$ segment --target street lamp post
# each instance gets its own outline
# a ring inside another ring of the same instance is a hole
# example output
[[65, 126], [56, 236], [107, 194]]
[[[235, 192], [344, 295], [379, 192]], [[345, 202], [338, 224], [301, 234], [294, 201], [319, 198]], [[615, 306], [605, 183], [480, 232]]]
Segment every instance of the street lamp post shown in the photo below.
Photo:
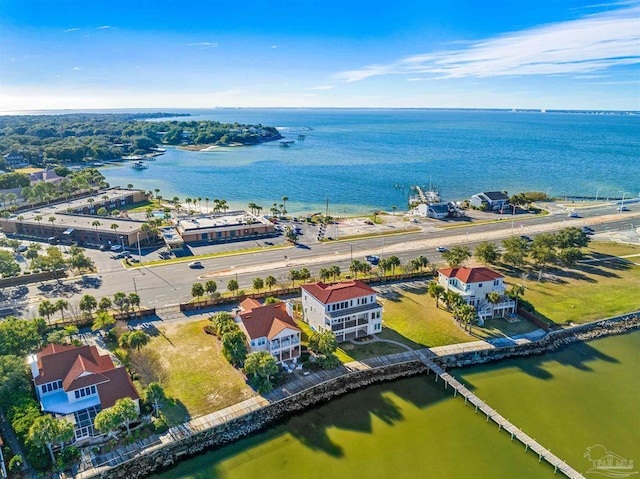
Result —
[[623, 191], [621, 190], [622, 194], [623, 193], [621, 202], [619, 210], [619, 214], [621, 215], [624, 210], [624, 205], [625, 195], [629, 192]]
[[597, 202], [598, 201], [599, 191], [603, 189], [604, 188], [598, 188], [596, 194], [596, 195], [595, 201]]
[[141, 258], [141, 253], [140, 238], [140, 234], [141, 233], [137, 232], [137, 242], [139, 257], [139, 261], [140, 265], [142, 263]]
[[550, 199], [549, 194], [551, 190], [551, 187], [549, 187], [546, 192], [547, 200], [549, 200]]

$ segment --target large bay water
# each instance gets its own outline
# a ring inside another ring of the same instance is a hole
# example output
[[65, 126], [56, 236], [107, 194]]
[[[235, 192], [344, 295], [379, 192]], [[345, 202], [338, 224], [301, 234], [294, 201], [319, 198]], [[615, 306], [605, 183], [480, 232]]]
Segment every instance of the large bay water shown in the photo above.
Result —
[[[279, 126], [284, 136], [297, 142], [290, 148], [282, 148], [277, 141], [251, 147], [221, 148], [209, 153], [170, 149], [146, 170], [131, 170], [127, 164], [102, 169], [110, 184], [124, 186], [130, 183], [148, 190], [159, 188], [165, 198], [176, 196], [226, 199], [231, 206], [245, 208], [250, 201], [262, 205], [265, 213], [287, 195], [289, 211], [325, 211], [327, 199], [332, 214], [369, 212], [374, 209], [406, 209], [410, 185], [428, 186], [430, 182], [438, 186], [444, 199], [464, 199], [479, 191], [506, 190], [511, 193], [537, 190], [556, 195], [638, 196], [640, 189], [640, 116], [487, 111], [289, 109], [219, 109], [192, 111], [193, 117], [179, 120], [211, 120]], [[307, 135], [304, 141], [297, 141], [299, 133]]]
[[[367, 388], [353, 393], [297, 416], [265, 432], [218, 450], [187, 460], [155, 478], [162, 479], [188, 479], [210, 478], [239, 479], [296, 477], [303, 478], [465, 478], [553, 478], [553, 470], [515, 441], [467, 405], [432, 381], [433, 376], [423, 376]], [[640, 332], [605, 338], [583, 344], [575, 344], [560, 351], [532, 358], [510, 360], [452, 372], [500, 413], [585, 475], [591, 464], [584, 455], [588, 447], [598, 444], [638, 464], [640, 460], [640, 376], [637, 369], [640, 362]]]

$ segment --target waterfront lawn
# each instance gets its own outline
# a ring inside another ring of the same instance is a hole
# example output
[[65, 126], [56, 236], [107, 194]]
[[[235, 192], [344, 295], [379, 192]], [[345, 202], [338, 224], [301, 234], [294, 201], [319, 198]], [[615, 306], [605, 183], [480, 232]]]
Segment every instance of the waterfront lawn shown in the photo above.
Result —
[[[573, 323], [584, 323], [634, 311], [640, 309], [640, 297], [638, 293], [640, 286], [640, 266], [626, 260], [616, 259], [615, 256], [640, 254], [640, 246], [624, 245], [612, 243], [594, 242], [585, 250], [587, 259], [599, 259], [604, 261], [583, 263], [572, 269], [557, 270], [549, 271], [555, 275], [557, 279], [538, 282], [536, 273], [530, 274], [530, 279], [524, 280], [510, 272], [504, 272], [512, 277], [506, 279], [507, 283], [525, 285], [524, 299], [532, 304], [540, 315], [558, 324]], [[640, 256], [634, 260], [638, 262]]]
[[507, 321], [505, 318], [500, 317], [486, 320], [484, 326], [473, 326], [472, 335], [484, 340], [500, 338], [508, 338], [529, 333], [539, 328], [523, 317], [518, 317], [516, 321]]
[[400, 285], [394, 285], [392, 294], [385, 293], [378, 295], [383, 303], [383, 331], [380, 335], [381, 338], [395, 340], [414, 348], [432, 347], [451, 344], [478, 340], [463, 330], [453, 319], [452, 314], [445, 309], [441, 301], [437, 309], [434, 300], [426, 293], [426, 286], [417, 288], [405, 288]]
[[246, 384], [242, 373], [230, 365], [222, 355], [220, 342], [216, 337], [203, 333], [203, 327], [209, 323], [208, 319], [191, 322], [172, 324], [160, 327], [157, 334], [153, 336], [147, 347], [157, 352], [166, 370], [167, 379], [164, 384], [166, 396], [171, 399], [163, 405], [162, 412], [169, 426], [181, 423], [188, 419], [210, 413], [251, 397], [255, 395], [254, 391]]

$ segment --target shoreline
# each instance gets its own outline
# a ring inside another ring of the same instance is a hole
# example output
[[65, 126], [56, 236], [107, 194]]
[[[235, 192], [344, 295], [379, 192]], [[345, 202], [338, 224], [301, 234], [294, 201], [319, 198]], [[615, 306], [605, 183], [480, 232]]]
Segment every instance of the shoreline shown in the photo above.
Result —
[[[84, 479], [98, 477], [105, 479], [126, 477], [141, 478], [169, 468], [177, 462], [215, 448], [222, 447], [272, 426], [292, 415], [324, 403], [348, 393], [371, 385], [422, 374], [428, 370], [427, 366], [419, 360], [417, 351], [388, 356], [384, 358], [413, 356], [408, 359], [368, 369], [351, 371], [320, 383], [300, 392], [201, 430], [176, 438], [170, 429], [171, 441], [140, 450], [135, 456], [116, 465], [101, 469], [87, 470], [76, 477]], [[587, 342], [595, 339], [634, 332], [640, 329], [640, 312], [633, 312], [618, 317], [610, 318], [551, 332], [541, 339], [531, 343], [468, 353], [459, 353], [431, 359], [441, 366], [460, 367], [497, 361], [508, 358], [544, 354], [577, 342]], [[185, 424], [171, 428], [179, 431], [190, 428]]]

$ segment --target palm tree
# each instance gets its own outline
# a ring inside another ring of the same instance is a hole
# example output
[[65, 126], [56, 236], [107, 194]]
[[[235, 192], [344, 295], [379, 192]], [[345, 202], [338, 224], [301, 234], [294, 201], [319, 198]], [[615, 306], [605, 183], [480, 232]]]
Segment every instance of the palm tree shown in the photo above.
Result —
[[465, 303], [461, 305], [457, 308], [457, 314], [460, 319], [464, 325], [464, 328], [466, 332], [467, 324], [471, 333], [473, 322], [478, 316], [475, 307]]
[[339, 266], [335, 265], [334, 265], [329, 268], [329, 271], [333, 277], [334, 283], [341, 274], [341, 271]]
[[128, 297], [128, 301], [134, 310], [135, 310], [136, 305], [140, 310], [140, 296], [136, 293], [129, 293]]
[[55, 231], [54, 224], [56, 220], [57, 220], [55, 216], [50, 216], [48, 219], [49, 223], [50, 221], [52, 225], [53, 235], [55, 235]]
[[517, 312], [518, 308], [518, 301], [519, 297], [524, 295], [525, 291], [525, 289], [523, 285], [514, 284], [507, 292], [507, 294], [513, 301], [514, 299], [516, 303], [515, 306], [515, 312]]
[[68, 309], [69, 305], [68, 301], [67, 301], [63, 299], [58, 299], [54, 305], [54, 306], [57, 311], [60, 311], [62, 320], [64, 321], [64, 311]]
[[41, 221], [43, 218], [44, 217], [40, 215], [36, 215], [34, 218], [38, 223], [40, 227], [41, 233], [41, 235], [43, 235], [42, 224], [41, 226]]
[[160, 191], [160, 189], [159, 188], [155, 188], [154, 190], [155, 192], [155, 196], [157, 200], [158, 198], [158, 194]]
[[127, 183], [127, 188], [129, 189], [133, 189], [133, 184], [129, 183], [128, 185]]
[[136, 348], [138, 353], [142, 347], [148, 344], [150, 338], [148, 334], [141, 330], [136, 330], [129, 335], [128, 340], [128, 344], [130, 348]]
[[499, 303], [501, 302], [501, 295], [497, 291], [493, 291], [487, 295], [487, 299], [492, 305], [492, 318], [494, 317], [495, 313], [495, 306]]
[[172, 198], [172, 202], [175, 204], [179, 203], [180, 200], [178, 196], [175, 196]]
[[388, 261], [392, 271], [392, 275], [396, 274], [395, 273], [395, 268], [400, 266], [401, 262], [399, 258], [399, 257], [394, 255], [388, 258]]
[[269, 288], [269, 292], [271, 292], [272, 288], [277, 282], [276, 278], [274, 276], [270, 275], [265, 278], [265, 286]]
[[286, 196], [282, 196], [282, 200], [283, 204], [281, 205], [282, 207], [282, 214], [285, 215], [286, 215], [287, 211], [286, 210], [286, 202], [288, 201], [288, 197]]
[[99, 311], [96, 316], [91, 327], [92, 331], [103, 330], [106, 332], [109, 328], [115, 324], [115, 320], [112, 315], [111, 315], [105, 311]]
[[254, 289], [260, 292], [260, 291], [264, 286], [264, 282], [262, 278], [258, 277], [256, 277], [255, 279], [254, 277], [252, 284]]
[[201, 204], [202, 198], [200, 197], [197, 198], [198, 205], [198, 209], [200, 213], [202, 213], [201, 208]]
[[[115, 235], [116, 233], [116, 231], [119, 227], [119, 225], [115, 223], [114, 223], [110, 225], [110, 230], [111, 228], [114, 232]], [[116, 240], [117, 242], [117, 237]]]
[[255, 214], [255, 210], [257, 205], [255, 203], [251, 202], [248, 205], [248, 207], [251, 213], [254, 214]]
[[331, 273], [329, 269], [325, 268], [321, 268], [319, 271], [319, 278], [321, 281], [325, 281], [329, 279], [331, 277]]
[[259, 205], [256, 205], [255, 209], [256, 211], [256, 213], [258, 216], [263, 209], [263, 207]]
[[445, 292], [445, 288], [435, 281], [430, 281], [428, 288], [428, 294], [436, 300], [436, 308], [438, 308], [439, 301], [443, 296]]
[[91, 313], [93, 309], [97, 308], [97, 301], [92, 295], [86, 294], [80, 299], [79, 305], [79, 309], [87, 313], [91, 316]]
[[95, 220], [91, 223], [91, 227], [92, 226], [95, 228], [97, 237], [97, 241], [100, 242], [100, 238], [98, 230], [98, 227], [101, 226], [101, 222], [97, 220]]
[[212, 297], [217, 290], [217, 283], [213, 280], [209, 280], [205, 282], [204, 286], [204, 290]]
[[209, 199], [208, 197], [205, 197], [205, 205], [206, 213], [209, 213], [208, 205]]
[[50, 316], [55, 313], [57, 309], [56, 309], [55, 305], [48, 300], [45, 300], [40, 303], [38, 310], [39, 314], [47, 317], [47, 322], [50, 322]]

